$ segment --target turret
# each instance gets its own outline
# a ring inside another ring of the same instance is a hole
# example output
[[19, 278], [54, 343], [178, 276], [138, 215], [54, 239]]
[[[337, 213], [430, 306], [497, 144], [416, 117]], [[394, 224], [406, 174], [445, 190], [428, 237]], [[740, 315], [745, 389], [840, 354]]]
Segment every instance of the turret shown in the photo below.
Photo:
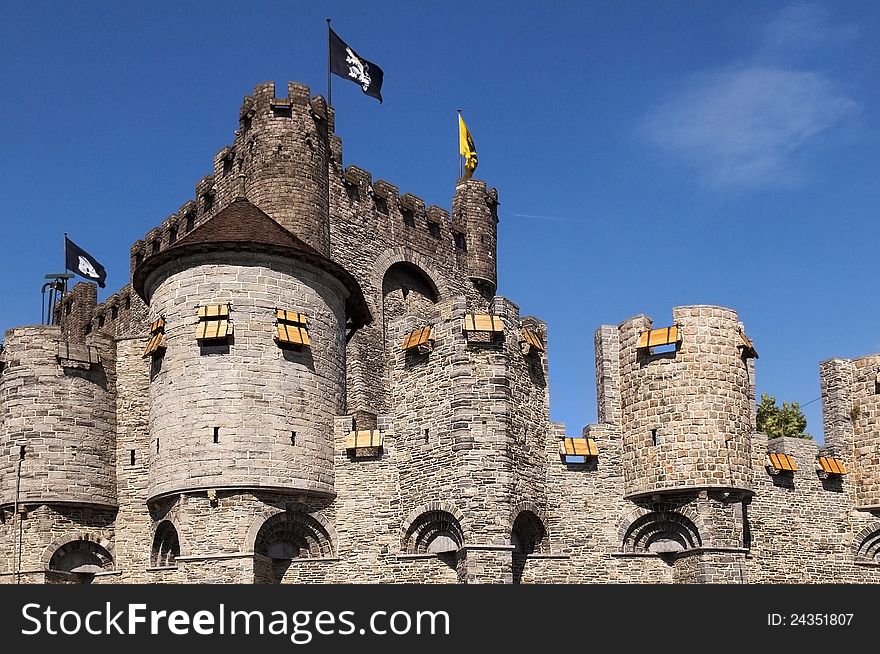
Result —
[[468, 275], [481, 294], [487, 299], [491, 299], [497, 288], [497, 210], [498, 202], [496, 189], [487, 190], [484, 180], [461, 179], [456, 186], [456, 191], [453, 203], [453, 219], [464, 226], [464, 234]]
[[53, 504], [79, 504], [114, 507], [117, 502], [114, 472], [115, 398], [114, 347], [109, 336], [95, 334], [79, 343], [62, 338], [61, 328], [54, 326], [31, 326], [12, 329], [6, 333], [3, 351], [3, 369], [0, 378], [0, 404], [4, 409], [4, 428], [0, 438], [0, 466], [3, 470], [0, 505], [12, 505], [16, 500], [17, 464], [24, 448], [18, 502]]
[[358, 282], [322, 254], [294, 236], [243, 197], [238, 199], [171, 247], [147, 259], [134, 271], [133, 286], [150, 306], [151, 340], [144, 354], [152, 358], [149, 425], [150, 445], [148, 502], [172, 494], [214, 489], [265, 490], [326, 496], [334, 494], [332, 436], [333, 419], [345, 410], [345, 332], [370, 320]]
[[311, 99], [308, 86], [292, 82], [288, 84], [286, 98], [277, 98], [274, 82], [257, 85], [252, 96], [245, 97], [240, 113], [240, 127], [233, 150], [229, 155], [232, 159], [230, 170], [220, 174], [222, 186], [234, 183], [237, 175], [244, 174], [246, 181], [246, 195], [250, 201], [291, 233], [325, 256], [329, 256], [328, 159], [330, 150], [328, 140], [328, 110], [323, 97]]
[[[736, 313], [732, 309], [710, 306], [674, 307], [672, 325], [658, 326], [645, 316], [635, 317], [619, 325], [619, 375], [620, 417], [623, 434], [625, 493], [631, 497], [685, 489], [714, 489], [751, 491], [751, 435], [753, 431], [753, 349], [747, 343]], [[617, 414], [616, 389], [610, 387], [604, 398], [606, 416]], [[605, 362], [603, 369], [607, 372], [614, 369]]]
[[880, 353], [856, 359], [831, 359], [821, 363], [820, 372], [826, 447], [832, 455], [841, 457], [850, 468], [856, 484], [856, 504], [857, 508], [875, 510], [880, 509]]

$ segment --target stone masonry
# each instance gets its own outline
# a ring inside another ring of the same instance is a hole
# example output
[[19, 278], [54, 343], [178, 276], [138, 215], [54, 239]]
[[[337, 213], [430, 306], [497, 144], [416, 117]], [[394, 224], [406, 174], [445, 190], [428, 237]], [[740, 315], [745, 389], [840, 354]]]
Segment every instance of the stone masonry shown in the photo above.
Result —
[[95, 285], [79, 283], [58, 303], [57, 324], [9, 329], [0, 351], [0, 582], [18, 583], [880, 583], [880, 354], [855, 360], [833, 359], [820, 364], [826, 443], [766, 436], [755, 431], [756, 352], [734, 310], [713, 306], [676, 307], [662, 325], [643, 315], [595, 331], [598, 422], [573, 435], [549, 417], [548, 325], [495, 294], [498, 194], [481, 180], [459, 179], [448, 212], [343, 161], [332, 108], [302, 85], [290, 82], [282, 95], [268, 82], [243, 99], [234, 141], [214, 154], [212, 174], [196, 182], [194, 196], [131, 247], [131, 283], [99, 305]]

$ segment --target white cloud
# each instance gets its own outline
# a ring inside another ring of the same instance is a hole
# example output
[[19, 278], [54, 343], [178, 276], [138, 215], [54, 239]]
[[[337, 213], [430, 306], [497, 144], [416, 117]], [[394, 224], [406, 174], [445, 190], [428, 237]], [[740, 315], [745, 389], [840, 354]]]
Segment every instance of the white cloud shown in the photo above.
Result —
[[791, 186], [797, 184], [803, 172], [796, 156], [805, 146], [859, 110], [859, 103], [834, 89], [833, 84], [818, 73], [753, 66], [699, 75], [656, 106], [644, 120], [641, 131], [651, 143], [693, 165], [708, 183], [716, 187], [744, 187]]
[[794, 67], [793, 62], [819, 46], [852, 39], [856, 32], [852, 26], [832, 26], [829, 13], [822, 5], [801, 3], [784, 8], [764, 26], [755, 52], [730, 66], [692, 76], [653, 107], [640, 123], [639, 132], [650, 143], [673, 157], [692, 166], [703, 181], [716, 188], [757, 188], [797, 186], [804, 177], [803, 155], [832, 130], [860, 111], [861, 105], [836, 87], [830, 78], [820, 71]]

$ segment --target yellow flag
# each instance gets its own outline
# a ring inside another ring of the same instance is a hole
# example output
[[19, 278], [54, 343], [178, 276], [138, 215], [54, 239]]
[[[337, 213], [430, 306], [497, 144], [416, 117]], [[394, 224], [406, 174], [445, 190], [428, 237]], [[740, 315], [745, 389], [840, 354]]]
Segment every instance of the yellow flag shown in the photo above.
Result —
[[466, 179], [470, 178], [477, 166], [478, 160], [475, 145], [472, 137], [459, 112], [460, 153], [464, 160], [464, 176]]

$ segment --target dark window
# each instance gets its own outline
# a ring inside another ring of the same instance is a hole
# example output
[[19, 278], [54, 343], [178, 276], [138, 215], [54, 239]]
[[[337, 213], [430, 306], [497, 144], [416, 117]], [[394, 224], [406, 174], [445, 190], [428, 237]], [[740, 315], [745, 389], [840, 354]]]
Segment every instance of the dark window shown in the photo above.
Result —
[[219, 440], [219, 427], [214, 427], [213, 430], [213, 442], [218, 444]]
[[185, 228], [186, 232], [190, 232], [194, 227], [195, 217], [193, 213], [187, 213], [185, 220]]
[[294, 446], [296, 445], [296, 439], [297, 433], [296, 431], [292, 431], [290, 441], [291, 439], [291, 445]]
[[658, 430], [656, 429], [652, 429], [651, 431], [652, 443], [655, 447], [659, 443]]
[[160, 250], [160, 241], [157, 239], [152, 242], [152, 253], [155, 254], [159, 252]]
[[378, 195], [374, 195], [373, 197], [376, 208], [378, 212], [384, 215], [388, 215], [388, 206], [387, 201], [385, 198]]
[[454, 243], [456, 248], [461, 250], [466, 251], [466, 240], [464, 232], [453, 232]]
[[116, 320], [118, 316], [118, 305], [113, 305], [111, 308], [111, 319]]
[[124, 308], [128, 311], [131, 307], [131, 301], [130, 296], [126, 296], [124, 300]]
[[105, 318], [103, 314], [98, 317], [98, 328], [102, 328], [103, 327], [105, 322]]
[[169, 242], [170, 244], [176, 242], [177, 236], [177, 228], [176, 226], [172, 226], [169, 230]]
[[130, 450], [130, 463], [133, 467], [134, 466], [136, 462], [136, 452], [134, 449]]
[[401, 207], [401, 212], [404, 224], [410, 227], [415, 227], [415, 216], [414, 212], [410, 209], [405, 207]]
[[441, 234], [440, 229], [440, 225], [437, 223], [432, 221], [428, 221], [428, 230], [430, 235], [435, 238], [440, 238]]

